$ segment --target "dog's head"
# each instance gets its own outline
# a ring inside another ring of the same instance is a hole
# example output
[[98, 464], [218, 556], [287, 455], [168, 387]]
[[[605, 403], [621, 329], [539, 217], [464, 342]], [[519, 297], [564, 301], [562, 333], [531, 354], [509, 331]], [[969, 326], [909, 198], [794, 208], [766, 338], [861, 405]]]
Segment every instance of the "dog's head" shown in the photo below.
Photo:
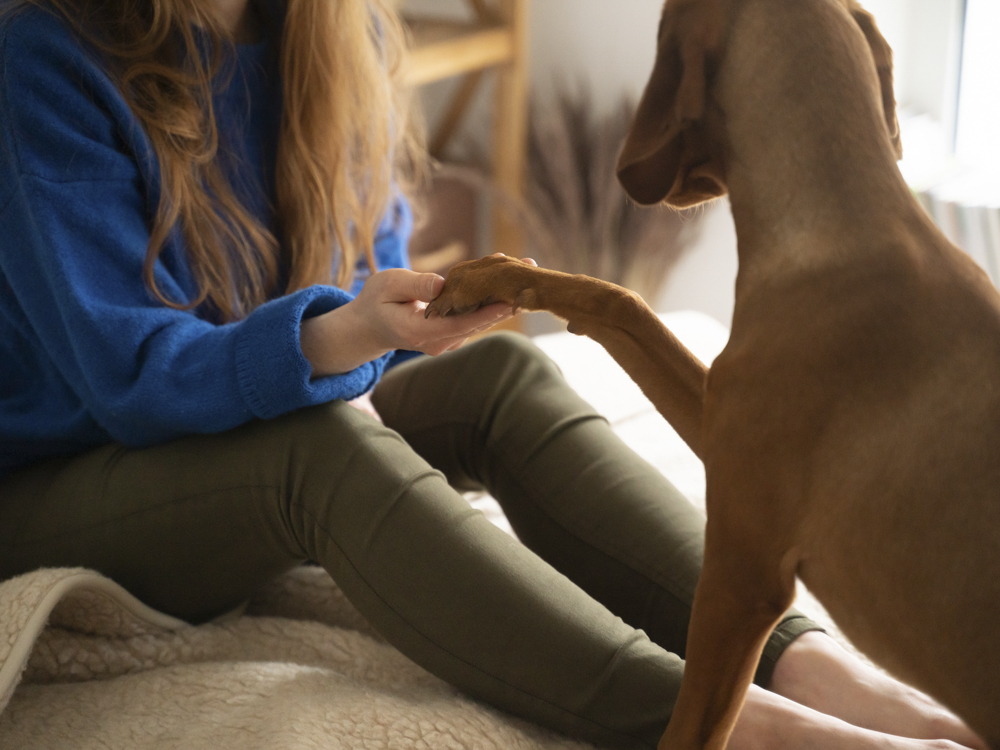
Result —
[[[710, 99], [712, 79], [724, 50], [731, 17], [743, 0], [667, 0], [664, 6], [659, 29], [656, 61], [618, 162], [618, 177], [626, 191], [638, 204], [649, 205], [663, 202], [680, 209], [724, 195], [726, 191], [724, 155], [718, 143], [719, 133], [715, 125], [722, 114]], [[829, 0], [842, 4], [863, 33], [872, 54], [879, 81], [886, 124], [897, 158], [902, 155], [893, 89], [892, 52], [870, 15], [854, 0]]]

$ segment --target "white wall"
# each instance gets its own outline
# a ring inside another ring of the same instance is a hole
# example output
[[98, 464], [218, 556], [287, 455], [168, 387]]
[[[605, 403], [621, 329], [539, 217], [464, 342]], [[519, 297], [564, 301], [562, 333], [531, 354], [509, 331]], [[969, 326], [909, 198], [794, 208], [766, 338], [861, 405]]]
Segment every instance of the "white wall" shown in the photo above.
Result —
[[606, 111], [617, 105], [624, 93], [638, 100], [653, 65], [656, 48], [656, 34], [663, 0], [534, 0], [532, 7], [531, 30], [532, 77], [535, 92], [544, 98], [551, 93], [553, 82], [562, 75], [570, 84], [576, 79], [587, 80], [593, 92], [598, 111]]

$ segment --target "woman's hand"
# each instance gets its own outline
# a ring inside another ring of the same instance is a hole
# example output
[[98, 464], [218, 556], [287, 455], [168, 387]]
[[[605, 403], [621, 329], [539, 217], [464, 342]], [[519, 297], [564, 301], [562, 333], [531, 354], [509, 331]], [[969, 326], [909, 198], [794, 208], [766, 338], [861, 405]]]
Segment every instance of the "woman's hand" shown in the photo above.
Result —
[[300, 334], [302, 351], [311, 364], [313, 378], [346, 372], [396, 349], [414, 350], [433, 355], [457, 348], [471, 336], [511, 317], [512, 312], [509, 306], [502, 304], [491, 305], [461, 316], [424, 318], [424, 309], [441, 291], [445, 280], [437, 274], [419, 273], [403, 269], [389, 269], [372, 275], [354, 300], [328, 313], [303, 321]]
[[472, 334], [486, 330], [502, 320], [510, 318], [512, 313], [509, 305], [499, 304], [486, 306], [452, 322], [438, 317], [424, 318], [426, 305], [439, 294], [444, 284], [444, 277], [430, 273], [417, 273], [401, 269], [391, 269], [371, 276], [353, 303], [361, 325], [367, 324], [371, 336], [388, 350], [405, 349], [436, 355], [459, 346]]

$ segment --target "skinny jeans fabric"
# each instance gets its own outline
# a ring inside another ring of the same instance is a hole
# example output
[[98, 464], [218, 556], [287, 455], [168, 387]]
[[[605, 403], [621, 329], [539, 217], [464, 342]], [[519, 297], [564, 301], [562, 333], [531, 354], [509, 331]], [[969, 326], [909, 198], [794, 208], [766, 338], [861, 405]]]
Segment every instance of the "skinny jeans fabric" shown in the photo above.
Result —
[[[690, 607], [702, 559], [704, 518], [658, 471], [627, 448], [599, 415], [567, 386], [557, 367], [525, 337], [500, 333], [440, 357], [416, 359], [389, 371], [373, 395], [385, 425], [340, 400], [216, 435], [193, 436], [143, 450], [108, 445], [73, 458], [49, 459], [13, 474], [0, 483], [0, 576], [6, 578], [44, 566], [83, 566], [100, 571], [158, 610], [196, 623], [238, 606], [265, 580], [307, 560], [322, 564], [356, 607], [391, 643], [424, 668], [486, 702], [576, 738], [616, 748], [655, 747], [668, 722], [680, 684]], [[765, 685], [784, 646], [816, 624], [791, 611], [770, 637], [756, 681]], [[458, 490], [486, 488], [498, 499], [521, 541], [510, 538], [469, 506]]]

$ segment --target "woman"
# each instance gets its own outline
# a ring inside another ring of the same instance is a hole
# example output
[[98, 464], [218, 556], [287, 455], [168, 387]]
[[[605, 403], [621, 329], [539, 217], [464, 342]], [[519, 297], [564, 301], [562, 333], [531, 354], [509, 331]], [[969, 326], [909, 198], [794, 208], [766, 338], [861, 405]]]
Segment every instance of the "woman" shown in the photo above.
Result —
[[[160, 610], [198, 623], [234, 607], [265, 579], [306, 560], [318, 561], [387, 639], [424, 667], [490, 703], [574, 736], [610, 746], [653, 747], [666, 726], [681, 677], [689, 607], [701, 557], [702, 520], [671, 485], [618, 441], [603, 420], [566, 387], [555, 367], [524, 338], [496, 335], [458, 350], [468, 336], [511, 314], [494, 306], [460, 318], [423, 320], [422, 307], [439, 292], [442, 278], [406, 270], [406, 244], [412, 221], [403, 192], [422, 155], [411, 134], [399, 76], [402, 31], [380, 0], [6, 0], [2, 34], [0, 208], [0, 577], [13, 576], [43, 565], [94, 567]], [[856, 662], [803, 616], [791, 612], [773, 632], [730, 748], [906, 748], [983, 746], [960, 722], [927, 699]], [[485, 486], [500, 500], [524, 546], [472, 513], [455, 489]], [[346, 403], [372, 390], [380, 421]], [[400, 364], [397, 349], [437, 354]]]

